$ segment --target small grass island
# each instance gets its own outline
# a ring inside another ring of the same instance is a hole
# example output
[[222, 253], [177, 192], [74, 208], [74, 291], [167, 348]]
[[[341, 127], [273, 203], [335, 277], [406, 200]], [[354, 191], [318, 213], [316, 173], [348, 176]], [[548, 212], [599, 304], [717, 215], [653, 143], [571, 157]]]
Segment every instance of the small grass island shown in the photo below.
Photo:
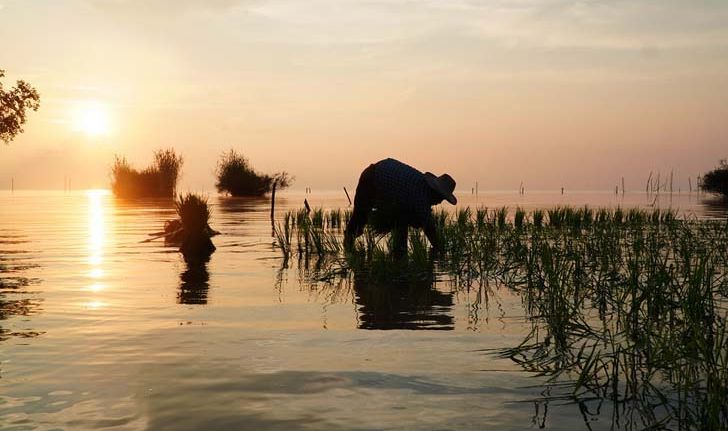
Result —
[[111, 188], [115, 196], [125, 198], [175, 198], [177, 183], [183, 162], [183, 158], [172, 149], [154, 151], [154, 162], [142, 171], [136, 169], [129, 164], [125, 157], [116, 156], [112, 169], [112, 181]]
[[279, 190], [287, 187], [291, 185], [293, 179], [287, 172], [279, 172], [271, 175], [258, 173], [252, 167], [247, 158], [233, 149], [223, 153], [218, 164], [216, 172], [217, 179], [216, 186], [218, 192], [228, 194], [235, 197], [251, 197], [262, 196], [272, 191], [274, 186]]

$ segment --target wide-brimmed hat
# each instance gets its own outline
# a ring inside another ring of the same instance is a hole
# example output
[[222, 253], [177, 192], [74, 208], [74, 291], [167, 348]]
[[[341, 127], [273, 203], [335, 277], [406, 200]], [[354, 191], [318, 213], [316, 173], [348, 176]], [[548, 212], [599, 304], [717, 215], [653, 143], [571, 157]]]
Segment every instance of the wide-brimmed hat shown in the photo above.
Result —
[[457, 205], [457, 199], [453, 194], [456, 184], [455, 180], [449, 174], [444, 174], [438, 177], [429, 172], [425, 172], [425, 179], [428, 185], [444, 199], [453, 205]]

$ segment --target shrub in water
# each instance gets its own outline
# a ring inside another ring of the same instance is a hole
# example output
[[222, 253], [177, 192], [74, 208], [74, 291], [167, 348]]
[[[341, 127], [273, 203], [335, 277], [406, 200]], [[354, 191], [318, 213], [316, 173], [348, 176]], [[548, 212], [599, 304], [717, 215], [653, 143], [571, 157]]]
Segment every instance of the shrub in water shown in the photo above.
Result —
[[233, 196], [261, 196], [271, 191], [275, 183], [279, 190], [287, 187], [291, 184], [292, 179], [286, 172], [282, 172], [271, 175], [257, 173], [252, 167], [244, 156], [233, 149], [228, 152], [223, 154], [218, 164], [216, 175], [217, 179], [216, 187], [219, 192], [227, 193]]
[[703, 176], [702, 187], [705, 191], [722, 194], [723, 196], [728, 197], [728, 162], [725, 160], [721, 160], [719, 167], [708, 173]]
[[112, 191], [116, 196], [133, 198], [138, 197], [166, 197], [170, 198], [174, 196], [177, 182], [183, 161], [182, 157], [176, 154], [172, 148], [165, 150], [157, 150], [154, 154], [154, 161], [152, 165], [141, 171], [136, 170], [127, 162], [126, 158], [117, 156], [112, 169]]

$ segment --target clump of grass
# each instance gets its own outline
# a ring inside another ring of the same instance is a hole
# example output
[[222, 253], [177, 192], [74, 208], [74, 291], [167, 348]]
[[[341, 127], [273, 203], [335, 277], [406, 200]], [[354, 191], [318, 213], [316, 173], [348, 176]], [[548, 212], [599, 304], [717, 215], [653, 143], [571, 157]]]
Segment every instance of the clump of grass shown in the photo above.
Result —
[[174, 197], [177, 183], [183, 162], [182, 157], [176, 154], [173, 149], [155, 151], [152, 165], [140, 171], [132, 167], [124, 157], [116, 156], [112, 169], [112, 182], [111, 187], [114, 194], [119, 197], [129, 198], [150, 197], [159, 197], [170, 198]]
[[533, 226], [539, 228], [543, 226], [544, 217], [544, 213], [543, 210], [534, 210], [532, 214]]
[[211, 215], [207, 199], [194, 193], [179, 196], [175, 201], [175, 208], [179, 219], [170, 221], [165, 224], [165, 240], [172, 244], [180, 244], [180, 249], [187, 259], [198, 257], [202, 259], [207, 258], [216, 249], [210, 238], [217, 234], [209, 225]]
[[210, 218], [210, 210], [206, 198], [196, 194], [190, 193], [180, 196], [175, 202], [175, 208], [181, 222], [182, 229], [191, 234], [202, 234], [206, 232]]
[[279, 190], [288, 187], [293, 179], [285, 172], [280, 172], [272, 175], [262, 174], [255, 171], [250, 164], [247, 158], [233, 149], [222, 155], [218, 164], [216, 174], [217, 178], [216, 187], [218, 192], [225, 193], [238, 197], [245, 196], [261, 196], [272, 191], [274, 183]]
[[728, 197], [728, 161], [722, 159], [718, 167], [704, 175], [702, 179], [702, 189], [709, 192], [720, 194], [725, 197]]

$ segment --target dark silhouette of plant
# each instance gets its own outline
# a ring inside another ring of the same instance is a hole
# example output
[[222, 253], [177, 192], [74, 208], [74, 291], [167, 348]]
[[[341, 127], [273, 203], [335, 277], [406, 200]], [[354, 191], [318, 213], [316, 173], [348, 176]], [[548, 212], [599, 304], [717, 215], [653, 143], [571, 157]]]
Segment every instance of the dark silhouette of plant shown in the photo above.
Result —
[[[0, 82], [0, 140], [7, 144], [13, 140], [18, 134], [24, 131], [22, 127], [26, 121], [26, 110], [31, 109], [36, 112], [40, 105], [40, 99], [39, 94], [36, 89], [26, 82], [22, 80], [18, 80], [15, 86], [6, 91], [3, 87], [2, 82]], [[5, 71], [0, 68], [0, 78], [5, 77]]]
[[188, 265], [193, 264], [201, 265], [208, 261], [211, 254], [215, 251], [215, 247], [210, 238], [218, 233], [209, 227], [210, 211], [207, 201], [204, 197], [189, 192], [188, 194], [179, 196], [175, 201], [175, 207], [178, 214], [182, 232], [180, 236], [181, 242], [180, 250], [185, 258]]
[[157, 150], [154, 154], [154, 161], [152, 165], [141, 171], [134, 169], [128, 162], [125, 157], [116, 156], [112, 171], [112, 183], [111, 187], [114, 194], [119, 197], [167, 197], [171, 198], [175, 196], [176, 186], [183, 161], [182, 157], [176, 154], [172, 148], [165, 150]]
[[728, 197], [728, 163], [725, 159], [720, 161], [720, 163], [718, 167], [704, 175], [702, 182], [702, 186], [703, 190], [710, 192], [722, 194], [723, 196]]
[[182, 227], [186, 232], [196, 235], [206, 233], [210, 216], [210, 212], [207, 201], [204, 197], [189, 192], [188, 194], [179, 196], [175, 203], [175, 208], [181, 222]]
[[261, 196], [271, 191], [275, 183], [278, 190], [290, 186], [293, 179], [285, 172], [281, 172], [270, 175], [257, 173], [252, 167], [244, 156], [232, 149], [229, 152], [223, 153], [219, 162], [216, 173], [217, 177], [216, 189], [220, 192], [227, 193], [233, 196]]

